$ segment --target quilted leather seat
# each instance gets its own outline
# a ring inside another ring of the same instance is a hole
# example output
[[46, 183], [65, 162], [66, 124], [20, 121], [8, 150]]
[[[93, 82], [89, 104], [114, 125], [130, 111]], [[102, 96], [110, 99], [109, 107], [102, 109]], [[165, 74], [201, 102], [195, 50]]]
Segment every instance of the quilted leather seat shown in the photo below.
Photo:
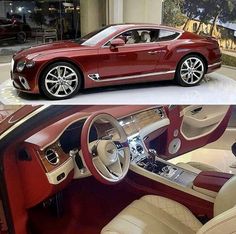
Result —
[[133, 202], [114, 218], [109, 224], [105, 226], [101, 232], [103, 234], [178, 234], [221, 234], [225, 234], [236, 233], [236, 201], [235, 197], [236, 191], [236, 176], [233, 176], [221, 189], [216, 198], [214, 206], [214, 218], [204, 225], [202, 225], [189, 209], [177, 202], [160, 196], [150, 195], [145, 196], [140, 199]]

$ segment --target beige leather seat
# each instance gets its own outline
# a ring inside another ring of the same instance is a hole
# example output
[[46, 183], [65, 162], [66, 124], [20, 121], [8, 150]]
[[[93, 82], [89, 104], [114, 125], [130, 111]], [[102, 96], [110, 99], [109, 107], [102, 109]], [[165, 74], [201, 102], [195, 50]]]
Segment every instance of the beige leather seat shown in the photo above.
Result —
[[151, 38], [148, 32], [144, 31], [141, 33], [141, 42], [144, 43], [149, 43], [151, 40]]
[[110, 223], [105, 226], [101, 232], [103, 234], [177, 234], [175, 233], [184, 234], [190, 234], [194, 233], [201, 234], [229, 234], [236, 233], [236, 180], [236, 176], [233, 176], [221, 189], [216, 198], [214, 206], [214, 218], [204, 225], [202, 225], [189, 209], [177, 202], [163, 197], [151, 195], [145, 196], [140, 199], [133, 202], [114, 218]]
[[222, 172], [221, 170], [215, 167], [204, 163], [198, 162], [186, 162], [188, 163], [179, 162], [181, 163], [177, 163], [176, 165], [187, 170], [194, 172], [199, 174], [201, 171], [209, 171]]

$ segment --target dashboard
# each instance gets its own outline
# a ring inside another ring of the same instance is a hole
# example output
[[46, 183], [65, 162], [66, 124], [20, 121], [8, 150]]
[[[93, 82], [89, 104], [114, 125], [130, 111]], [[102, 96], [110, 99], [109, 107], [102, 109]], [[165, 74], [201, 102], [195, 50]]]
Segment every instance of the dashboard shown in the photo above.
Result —
[[[52, 194], [59, 190], [73, 179], [77, 179], [89, 176], [91, 175], [90, 171], [88, 170], [84, 161], [81, 149], [81, 144], [84, 144], [81, 138], [81, 134], [85, 121], [92, 114], [88, 113], [79, 112], [60, 120], [36, 133], [24, 141], [19, 154], [19, 159], [22, 161], [31, 161], [31, 166], [36, 168], [36, 164], [40, 164], [40, 173], [45, 180], [43, 182], [48, 189], [48, 194]], [[159, 133], [155, 132], [162, 128], [166, 129], [170, 122], [166, 114], [164, 107], [158, 107], [140, 108], [135, 107], [135, 110], [117, 118], [120, 125], [124, 128], [128, 141], [131, 154], [131, 163], [135, 163], [144, 158], [148, 155], [148, 150], [146, 147], [146, 140], [154, 133], [157, 138]], [[92, 142], [101, 139], [111, 139], [114, 141], [119, 138], [118, 133], [115, 128], [106, 122], [99, 120], [90, 129], [89, 141]], [[28, 198], [29, 206], [35, 205], [43, 199], [37, 195], [32, 201]], [[29, 172], [33, 170], [29, 167], [25, 171], [29, 170]], [[24, 184], [28, 184], [32, 181], [28, 181]]]

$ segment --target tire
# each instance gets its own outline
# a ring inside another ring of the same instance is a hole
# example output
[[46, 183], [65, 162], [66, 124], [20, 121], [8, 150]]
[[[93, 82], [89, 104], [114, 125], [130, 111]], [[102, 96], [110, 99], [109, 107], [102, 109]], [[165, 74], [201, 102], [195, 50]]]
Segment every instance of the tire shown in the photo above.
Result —
[[25, 32], [23, 31], [21, 31], [17, 33], [17, 39], [18, 43], [22, 44], [26, 42], [27, 37]]
[[198, 85], [202, 80], [203, 79], [206, 72], [206, 67], [205, 63], [201, 57], [197, 55], [189, 55], [185, 57], [179, 62], [179, 63], [176, 70], [175, 79], [178, 84], [185, 87], [190, 87]]
[[72, 97], [76, 94], [77, 94], [81, 86], [82, 77], [81, 77], [80, 73], [77, 68], [73, 65], [69, 63], [65, 62], [57, 62], [48, 66], [44, 71], [39, 81], [39, 88], [42, 93], [49, 99], [54, 100], [58, 100], [67, 99]]

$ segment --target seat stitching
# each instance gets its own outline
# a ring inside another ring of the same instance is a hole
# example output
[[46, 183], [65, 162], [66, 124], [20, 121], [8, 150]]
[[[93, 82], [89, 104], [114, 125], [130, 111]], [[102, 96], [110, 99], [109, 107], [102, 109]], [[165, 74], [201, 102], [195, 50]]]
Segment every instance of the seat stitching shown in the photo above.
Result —
[[133, 222], [123, 217], [119, 217], [117, 218], [122, 219], [134, 225], [139, 228], [139, 229], [144, 231], [144, 232], [148, 234], [150, 232], [148, 232], [144, 230], [142, 230], [144, 229], [140, 227], [140, 226]]
[[[219, 223], [219, 225], [220, 225], [224, 223], [225, 223], [225, 220], [227, 222], [233, 219], [235, 219], [235, 217], [230, 217], [226, 219], [221, 221], [215, 225], [211, 227], [210, 227], [205, 231], [203, 232], [205, 233], [210, 230], [211, 230], [217, 227]], [[233, 231], [233, 233], [234, 233], [234, 232]]]
[[154, 219], [158, 221], [172, 229], [172, 230], [176, 232], [176, 230], [175, 230], [166, 223], [165, 222], [158, 219], [154, 216], [153, 215], [146, 212], [145, 211], [133, 206], [131, 207], [142, 212], [148, 215], [149, 216], [153, 217]]
[[[193, 231], [196, 231], [190, 226], [185, 224], [185, 223], [178, 219], [170, 213], [167, 212], [163, 209], [159, 207], [156, 208], [158, 208], [164, 212], [168, 215], [169, 215], [177, 221], [180, 222], [180, 223], [185, 225], [185, 226]], [[141, 200], [147, 203], [148, 205], [152, 205], [150, 203], [144, 200]], [[147, 214], [148, 214], [148, 213], [142, 210], [141, 211], [143, 212]], [[156, 217], [150, 214], [152, 216], [155, 218]], [[188, 221], [187, 219], [186, 221]]]
[[[150, 200], [157, 205], [157, 208], [161, 209], [163, 211], [168, 214], [175, 219], [186, 226], [195, 231], [193, 228], [195, 228], [195, 227], [197, 223], [198, 222], [191, 222], [191, 224], [189, 225], [185, 224], [185, 222], [182, 222], [184, 221], [189, 222], [187, 221], [191, 221], [188, 216], [187, 218], [185, 215], [180, 215], [182, 216], [184, 220], [183, 221], [180, 220], [178, 219], [170, 213], [166, 211], [158, 205], [158, 202], [151, 197], [150, 196]], [[186, 209], [186, 207], [185, 206], [181, 204], [166, 198], [163, 199], [170, 200], [172, 203], [173, 201], [174, 207], [172, 206], [166, 206], [167, 210], [169, 207], [169, 209], [173, 209], [174, 208], [177, 212], [174, 213], [178, 213], [177, 206], [178, 205], [182, 208]], [[189, 214], [193, 215], [190, 211], [184, 210], [185, 213], [189, 215]], [[152, 205], [151, 202], [145, 200], [141, 200], [143, 201], [150, 205]], [[197, 227], [196, 228], [197, 230]]]

